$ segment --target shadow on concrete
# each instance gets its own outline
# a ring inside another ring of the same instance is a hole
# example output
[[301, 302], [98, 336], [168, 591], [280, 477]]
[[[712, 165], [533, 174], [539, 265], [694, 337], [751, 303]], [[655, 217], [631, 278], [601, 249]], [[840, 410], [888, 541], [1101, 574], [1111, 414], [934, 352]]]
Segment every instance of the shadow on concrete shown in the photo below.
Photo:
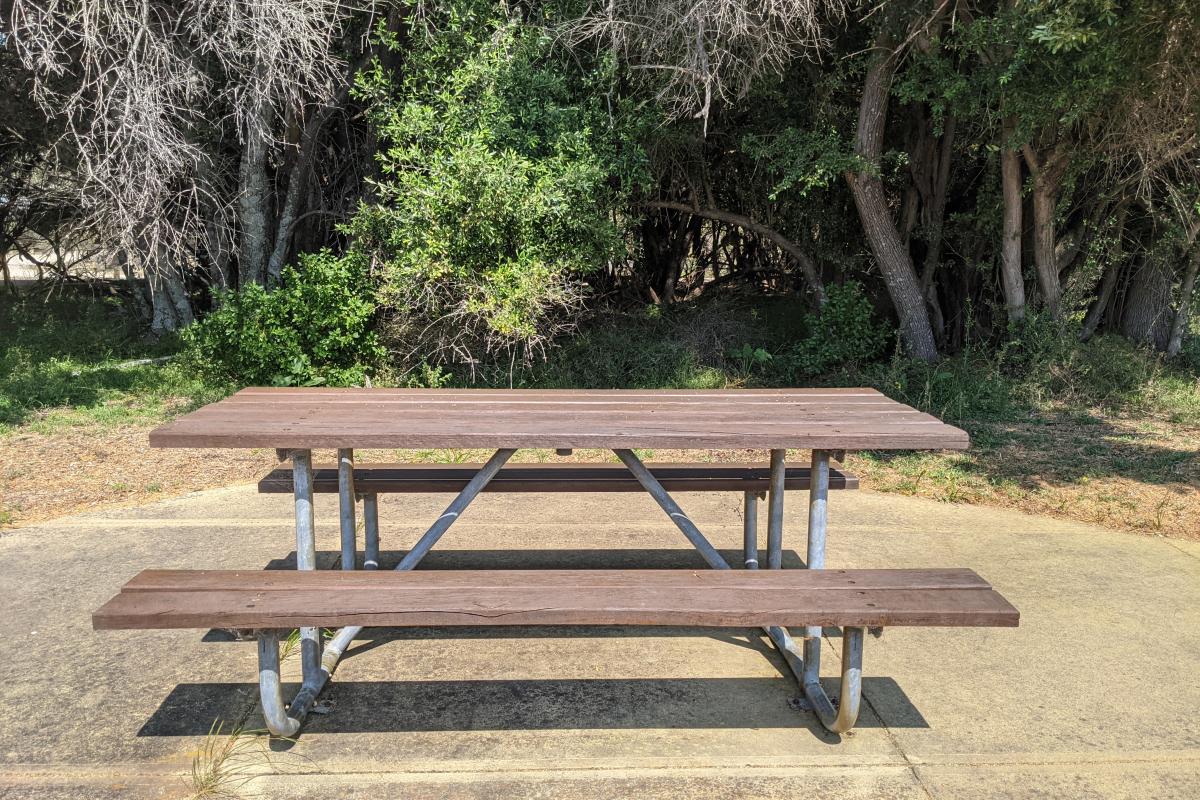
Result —
[[[520, 730], [809, 728], [822, 737], [826, 735], [811, 713], [800, 712], [779, 699], [780, 678], [746, 678], [586, 679], [393, 681], [362, 682], [333, 680], [320, 698], [331, 713], [311, 715], [305, 725], [305, 733], [426, 732]], [[202, 736], [208, 734], [214, 718], [232, 719], [258, 688], [247, 682], [177, 685], [137, 734], [141, 736]], [[885, 677], [863, 678], [864, 694], [874, 709], [886, 708], [887, 727], [928, 728], [928, 724], [892, 678]], [[882, 727], [875, 714], [864, 708], [858, 728]], [[827, 680], [826, 690], [836, 694], [836, 680]], [[285, 696], [290, 696], [298, 686], [285, 687]]]
[[[801, 694], [785, 664], [764, 637], [749, 629], [636, 626], [457, 626], [453, 627], [371, 628], [347, 650], [343, 663], [391, 641], [430, 639], [705, 637], [759, 652], [777, 668], [780, 678], [730, 678], [347, 681], [333, 679], [320, 698], [332, 713], [310, 715], [305, 732], [345, 733], [498, 730], [806, 727], [821, 739], [830, 736], [811, 715], [780, 701], [781, 679], [794, 699]], [[697, 552], [690, 549], [433, 550], [421, 563], [419, 569], [709, 569]], [[178, 684], [138, 733], [142, 736], [191, 736], [208, 734], [213, 718], [233, 719], [257, 698], [257, 685], [245, 683]], [[864, 677], [863, 686], [867, 705], [857, 727], [881, 727], [873, 710], [886, 710], [888, 727], [925, 728], [929, 725], [891, 677]], [[319, 569], [336, 568], [341, 556], [336, 550], [318, 553]], [[793, 549], [783, 552], [783, 568], [804, 568], [804, 562]], [[295, 553], [268, 563], [265, 569], [294, 569]], [[228, 643], [236, 638], [228, 631], [211, 630], [203, 641]], [[382, 552], [382, 570], [398, 564], [405, 551]], [[722, 550], [721, 555], [734, 566], [742, 564], [741, 550]], [[838, 680], [832, 677], [824, 681], [831, 696], [838, 692]], [[840, 637], [840, 629], [826, 628], [825, 636]]]

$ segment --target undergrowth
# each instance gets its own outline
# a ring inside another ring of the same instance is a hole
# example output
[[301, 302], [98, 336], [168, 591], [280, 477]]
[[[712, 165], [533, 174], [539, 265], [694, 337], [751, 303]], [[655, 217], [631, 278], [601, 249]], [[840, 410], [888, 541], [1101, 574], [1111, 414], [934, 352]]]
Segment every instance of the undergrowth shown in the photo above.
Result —
[[0, 434], [26, 424], [40, 431], [64, 426], [87, 425], [111, 426], [162, 419], [179, 408], [200, 403], [214, 394], [211, 388], [170, 361], [180, 346], [174, 338], [153, 342], [146, 339], [121, 299], [114, 297], [94, 298], [66, 295], [48, 299], [30, 296], [0, 298]]

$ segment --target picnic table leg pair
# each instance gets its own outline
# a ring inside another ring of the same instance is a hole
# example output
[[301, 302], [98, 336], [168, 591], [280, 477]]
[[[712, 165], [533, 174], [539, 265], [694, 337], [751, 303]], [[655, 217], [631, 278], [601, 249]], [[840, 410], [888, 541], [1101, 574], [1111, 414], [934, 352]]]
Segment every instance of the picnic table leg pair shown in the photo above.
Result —
[[[281, 736], [292, 736], [296, 734], [347, 647], [362, 630], [362, 626], [348, 626], [337, 631], [323, 648], [321, 631], [317, 628], [300, 628], [302, 684], [294, 699], [285, 706], [281, 688], [278, 632], [262, 631], [259, 638], [260, 697], [265, 719], [270, 733]], [[456, 497], [396, 567], [396, 571], [406, 571], [414, 568], [514, 453], [516, 449], [502, 449], [497, 451]], [[292, 453], [297, 542], [296, 548], [297, 570], [312, 570], [316, 568], [311, 451], [295, 449]], [[339, 450], [340, 524], [343, 569], [353, 569], [355, 565], [355, 524], [353, 506], [353, 464], [351, 450]], [[368, 526], [367, 555], [378, 559], [377, 522], [373, 545], [370, 536], [371, 510], [364, 510]]]
[[[861, 703], [861, 666], [865, 628], [848, 626], [842, 630], [842, 671], [839, 701], [836, 706], [824, 690], [819, 681], [822, 632], [820, 625], [806, 628], [802, 653], [785, 629], [776, 625], [765, 629], [800, 684], [807, 700], [824, 726], [833, 733], [844, 733], [855, 725]], [[731, 569], [729, 565], [709, 542], [632, 450], [614, 450], [616, 454], [713, 569]], [[813, 450], [812, 459], [806, 568], [824, 569], [829, 477], [829, 455], [827, 451]], [[768, 568], [782, 568], [783, 505], [786, 471], [785, 450], [772, 450], [770, 487], [768, 503]], [[757, 511], [754, 493], [745, 493], [746, 517], [744, 521], [744, 557], [747, 568], [757, 568]]]

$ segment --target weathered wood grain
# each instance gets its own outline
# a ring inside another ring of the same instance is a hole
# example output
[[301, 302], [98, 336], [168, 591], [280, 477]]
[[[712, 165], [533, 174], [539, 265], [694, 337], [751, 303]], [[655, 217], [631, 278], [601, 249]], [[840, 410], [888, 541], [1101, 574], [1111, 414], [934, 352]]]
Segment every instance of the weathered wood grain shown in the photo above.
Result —
[[288, 628], [304, 626], [649, 625], [740, 627], [770, 625], [937, 626], [1016, 626], [1019, 612], [972, 572], [963, 570], [713, 571], [427, 571], [403, 572], [349, 572], [145, 573], [93, 615], [95, 629], [182, 628]]
[[657, 448], [690, 449], [746, 448], [893, 449], [963, 449], [969, 444], [966, 433], [870, 389], [813, 389], [713, 391], [537, 390], [275, 389], [254, 387], [158, 428], [149, 435], [152, 447], [255, 447], [284, 449], [339, 448]]

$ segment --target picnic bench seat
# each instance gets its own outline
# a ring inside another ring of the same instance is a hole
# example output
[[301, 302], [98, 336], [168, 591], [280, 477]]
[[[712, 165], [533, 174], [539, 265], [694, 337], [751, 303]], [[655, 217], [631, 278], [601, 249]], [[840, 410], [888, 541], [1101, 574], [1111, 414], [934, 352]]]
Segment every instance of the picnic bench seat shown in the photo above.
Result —
[[[505, 465], [484, 488], [483, 492], [644, 492], [643, 487], [623, 464], [531, 463]], [[356, 494], [363, 495], [389, 493], [459, 493], [482, 468], [483, 464], [438, 465], [403, 463], [354, 464], [353, 476]], [[762, 493], [770, 488], [770, 467], [752, 464], [691, 463], [647, 465], [650, 471], [668, 492], [736, 491]], [[293, 493], [293, 469], [279, 466], [259, 481], [259, 493]], [[334, 494], [339, 491], [338, 468], [332, 464], [319, 464], [313, 466], [313, 492]], [[785, 474], [785, 490], [807, 490], [810, 486], [810, 469], [806, 467], [787, 467]], [[830, 468], [829, 489], [858, 489], [858, 478], [838, 468]]]
[[[452, 465], [401, 463], [375, 463], [355, 464], [347, 457], [347, 488], [342, 498], [343, 569], [353, 569], [356, 563], [353, 513], [347, 513], [356, 496], [363, 500], [364, 541], [363, 568], [376, 569], [379, 565], [380, 539], [378, 495], [390, 493], [461, 493], [487, 465], [470, 463]], [[482, 488], [482, 492], [554, 493], [559, 492], [645, 492], [645, 487], [625, 464], [559, 463], [504, 464]], [[756, 567], [758, 554], [751, 551], [757, 525], [758, 500], [770, 489], [771, 467], [754, 464], [692, 463], [651, 465], [646, 468], [666, 492], [742, 492], [747, 541], [746, 566]], [[311, 490], [315, 493], [338, 493], [343, 490], [338, 464], [319, 464], [312, 467]], [[259, 493], [294, 493], [294, 469], [278, 466], [258, 482]], [[783, 490], [808, 490], [812, 487], [810, 467], [785, 467]], [[831, 464], [829, 471], [828, 489], [858, 489], [858, 478]]]
[[765, 626], [839, 626], [843, 628], [842, 691], [840, 705], [826, 709], [821, 720], [834, 732], [845, 732], [856, 720], [861, 688], [861, 656], [864, 628], [888, 626], [1017, 626], [1019, 612], [970, 569], [841, 569], [823, 570], [530, 570], [365, 572], [361, 571], [143, 571], [92, 616], [94, 629], [242, 628], [259, 630], [260, 686], [264, 714], [273, 733], [292, 736], [298, 730], [319, 687], [284, 710], [279, 681], [278, 634], [297, 628], [335, 628], [341, 626], [504, 626], [523, 625], [752, 627]]

